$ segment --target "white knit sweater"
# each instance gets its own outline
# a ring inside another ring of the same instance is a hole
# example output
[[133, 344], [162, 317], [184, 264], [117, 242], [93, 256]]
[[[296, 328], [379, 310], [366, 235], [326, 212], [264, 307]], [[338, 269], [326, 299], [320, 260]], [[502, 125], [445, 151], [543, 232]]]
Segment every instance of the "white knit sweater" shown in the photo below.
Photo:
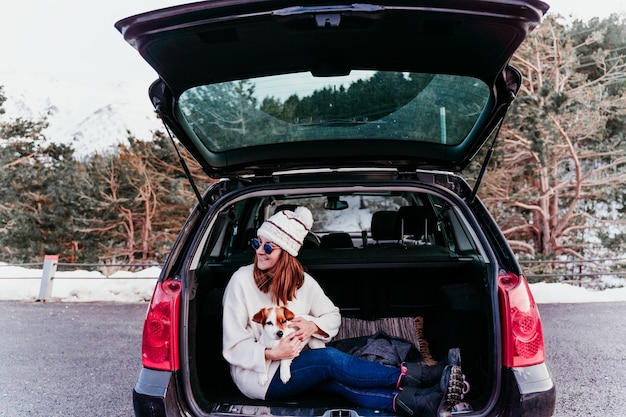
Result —
[[[257, 342], [261, 334], [261, 325], [252, 321], [252, 316], [262, 308], [274, 306], [268, 294], [261, 292], [254, 283], [252, 264], [241, 268], [234, 273], [226, 288], [223, 299], [223, 356], [230, 364], [231, 375], [236, 385], [244, 395], [254, 399], [264, 399], [271, 380], [279, 365], [280, 361], [267, 361], [265, 357], [265, 346]], [[318, 334], [313, 335], [326, 343], [337, 334], [341, 321], [339, 310], [326, 295], [320, 285], [306, 272], [304, 282], [296, 294], [296, 298], [288, 303], [287, 307], [295, 314], [313, 322], [329, 336], [325, 337]], [[269, 362], [269, 380], [264, 386], [259, 383], [259, 373], [264, 372], [267, 366]]]

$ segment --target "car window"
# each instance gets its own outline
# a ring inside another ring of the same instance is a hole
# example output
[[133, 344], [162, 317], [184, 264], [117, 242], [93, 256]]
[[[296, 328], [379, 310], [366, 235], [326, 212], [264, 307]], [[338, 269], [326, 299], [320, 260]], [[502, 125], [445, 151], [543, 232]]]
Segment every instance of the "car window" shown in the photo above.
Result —
[[343, 77], [314, 77], [309, 73], [289, 74], [193, 87], [182, 94], [177, 104], [190, 135], [213, 153], [265, 144], [306, 141], [386, 139], [457, 145], [465, 139], [487, 107], [491, 93], [486, 84], [475, 78], [453, 75], [392, 72], [355, 71]]
[[305, 206], [311, 210], [315, 222], [309, 237], [317, 239], [317, 243], [309, 241], [304, 245], [304, 249], [319, 247], [322, 238], [328, 234], [342, 233], [350, 235], [356, 248], [364, 245], [363, 236], [371, 243], [378, 244], [378, 238], [372, 229], [373, 217], [380, 212], [393, 213], [394, 219], [388, 224], [390, 233], [395, 233], [393, 238], [383, 239], [406, 245], [435, 245], [445, 248], [453, 253], [468, 255], [478, 253], [475, 240], [460, 213], [452, 208], [449, 203], [431, 194], [381, 191], [373, 193], [367, 193], [320, 195], [274, 195], [240, 200], [220, 213], [205, 242], [204, 253], [201, 257], [206, 262], [220, 262], [226, 259], [236, 262], [247, 260], [252, 255], [249, 245], [251, 239], [255, 237], [257, 228], [264, 220], [280, 210], [293, 210], [298, 206]]
[[322, 234], [336, 232], [345, 232], [356, 235], [364, 231], [370, 231], [373, 212], [384, 210], [391, 210], [396, 211], [402, 206], [411, 204], [405, 197], [394, 195], [366, 195], [352, 195], [332, 196], [333, 201], [341, 202], [341, 209], [329, 209], [329, 197], [325, 196], [287, 199], [280, 200], [270, 214], [284, 207], [292, 209], [302, 204], [312, 211], [314, 222], [312, 232]]

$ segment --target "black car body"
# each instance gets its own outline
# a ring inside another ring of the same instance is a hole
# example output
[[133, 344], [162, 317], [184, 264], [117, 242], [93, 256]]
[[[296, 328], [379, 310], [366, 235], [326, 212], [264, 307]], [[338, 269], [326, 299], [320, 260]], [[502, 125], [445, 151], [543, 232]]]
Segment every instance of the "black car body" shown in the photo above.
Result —
[[235, 388], [221, 353], [221, 298], [228, 279], [237, 268], [251, 262], [254, 254], [247, 244], [261, 222], [277, 210], [305, 204], [314, 213], [315, 226], [298, 257], [340, 309], [345, 320], [377, 325], [387, 320], [415, 323], [420, 351], [437, 362], [452, 345], [462, 347], [464, 370], [472, 387], [464, 414], [479, 416], [552, 416], [556, 390], [545, 360], [545, 349], [540, 316], [522, 271], [500, 230], [476, 195], [476, 191], [459, 174], [487, 141], [492, 142], [521, 84], [520, 73], [508, 65], [512, 55], [549, 8], [540, 0], [422, 1], [389, 0], [365, 3], [223, 0], [187, 4], [128, 17], [115, 24], [124, 37], [159, 74], [149, 91], [152, 103], [167, 127], [215, 181], [202, 196], [180, 233], [164, 267], [148, 309], [143, 335], [142, 366], [133, 394], [136, 416], [212, 416], [223, 415], [360, 416], [387, 415], [386, 411], [358, 408], [339, 398], [310, 394], [283, 403], [247, 399]]

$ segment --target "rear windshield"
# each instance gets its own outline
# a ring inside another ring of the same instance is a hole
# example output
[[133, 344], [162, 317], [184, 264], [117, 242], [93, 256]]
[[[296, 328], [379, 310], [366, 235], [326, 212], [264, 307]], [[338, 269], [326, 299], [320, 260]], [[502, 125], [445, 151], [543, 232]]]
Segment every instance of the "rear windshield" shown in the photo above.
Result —
[[199, 86], [190, 89], [183, 93], [178, 102], [179, 113], [184, 119], [188, 133], [213, 152], [218, 152], [273, 143], [338, 140], [400, 140], [435, 143], [454, 146], [460, 144], [468, 135], [486, 109], [490, 96], [490, 91], [486, 84], [475, 78], [451, 75], [393, 72], [353, 71], [347, 76], [315, 77], [308, 73], [289, 74]]

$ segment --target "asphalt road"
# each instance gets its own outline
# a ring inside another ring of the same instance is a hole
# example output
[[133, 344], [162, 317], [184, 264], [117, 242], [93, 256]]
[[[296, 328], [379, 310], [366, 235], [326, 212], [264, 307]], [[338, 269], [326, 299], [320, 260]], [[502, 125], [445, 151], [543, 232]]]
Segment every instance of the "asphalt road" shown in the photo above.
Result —
[[[140, 343], [143, 319], [148, 304], [100, 303], [45, 303], [0, 301], [0, 310], [0, 416], [12, 417], [33, 416], [39, 417], [132, 416], [132, 389], [140, 364]], [[540, 304], [548, 354], [547, 360], [557, 386], [557, 407], [554, 417], [611, 416], [626, 416], [626, 302], [612, 303], [566, 304]]]
[[607, 416], [618, 417], [626, 417], [626, 302], [613, 302], [609, 303], [557, 304], [543, 304], [539, 306], [546, 340], [547, 360], [557, 387], [557, 405], [554, 417], [582, 417], [586, 416], [601, 417]]
[[13, 302], [1, 301], [0, 306], [0, 345], [0, 416], [13, 417], [31, 416], [40, 417], [133, 416], [132, 388], [140, 366], [142, 324], [148, 304], [100, 303], [61, 303]]

